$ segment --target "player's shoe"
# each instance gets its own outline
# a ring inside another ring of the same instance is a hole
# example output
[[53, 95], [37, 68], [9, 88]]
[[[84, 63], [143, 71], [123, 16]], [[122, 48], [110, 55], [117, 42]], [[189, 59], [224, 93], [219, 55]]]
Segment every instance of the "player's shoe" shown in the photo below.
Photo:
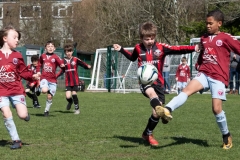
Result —
[[74, 114], [77, 114], [75, 115], [80, 114], [80, 109], [76, 109], [78, 110], [74, 110]]
[[172, 120], [172, 116], [169, 110], [161, 106], [156, 106], [155, 109], [156, 112], [158, 116], [159, 116], [163, 119], [167, 121], [168, 121]]
[[155, 139], [154, 138], [152, 134], [150, 135], [146, 135], [142, 134], [142, 136], [143, 140], [147, 141], [147, 143], [148, 141], [151, 146], [158, 146], [159, 144], [157, 140]]
[[223, 141], [223, 149], [229, 150], [228, 149], [232, 148], [233, 144], [232, 143], [232, 136], [230, 135], [227, 139], [227, 143], [224, 143]]
[[24, 120], [27, 122], [31, 119], [30, 118], [29, 112], [27, 116]]
[[66, 107], [66, 110], [70, 110], [73, 103], [72, 101], [72, 103], [68, 103]]
[[41, 108], [41, 106], [37, 104], [36, 104], [32, 107], [37, 108]]
[[48, 117], [49, 115], [49, 111], [45, 111], [44, 114], [45, 117]]
[[20, 149], [22, 146], [22, 144], [20, 140], [15, 140], [17, 141], [13, 141], [13, 143], [10, 147], [10, 149]]

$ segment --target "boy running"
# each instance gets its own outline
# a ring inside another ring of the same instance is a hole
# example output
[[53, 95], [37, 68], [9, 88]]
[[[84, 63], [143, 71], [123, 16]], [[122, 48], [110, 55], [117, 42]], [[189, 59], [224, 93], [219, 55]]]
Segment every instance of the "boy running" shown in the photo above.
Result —
[[78, 66], [81, 66], [86, 69], [90, 69], [92, 67], [78, 58], [72, 56], [73, 52], [73, 46], [71, 45], [65, 45], [64, 47], [64, 51], [66, 55], [66, 57], [62, 60], [65, 66], [61, 71], [57, 73], [56, 77], [58, 77], [65, 72], [65, 76], [66, 94], [66, 99], [68, 102], [67, 106], [66, 107], [67, 110], [70, 110], [71, 108], [72, 103], [74, 103], [75, 109], [74, 114], [78, 114], [80, 113], [79, 102], [77, 95], [77, 91], [79, 90], [79, 81], [78, 70]]
[[[54, 43], [52, 41], [48, 41], [45, 46], [46, 53], [42, 54], [40, 57], [37, 68], [37, 72], [40, 76], [41, 75], [40, 81], [40, 85], [41, 91], [43, 94], [47, 94], [46, 106], [45, 108], [44, 115], [45, 117], [49, 116], [49, 111], [52, 104], [52, 99], [56, 92], [57, 87], [57, 83], [56, 70], [57, 66], [61, 67], [65, 67], [64, 66], [60, 57], [54, 53], [55, 49]], [[42, 74], [40, 73], [40, 69], [42, 70]]]
[[[36, 81], [30, 81], [27, 83], [25, 91], [28, 97], [32, 99], [33, 103], [33, 107], [36, 108], [40, 108], [41, 106], [39, 104], [38, 97], [36, 97], [40, 95], [38, 88], [40, 84], [40, 81], [38, 80], [34, 80]], [[32, 64], [30, 64], [26, 67], [28, 67], [28, 70], [33, 71], [35, 74], [36, 72], [36, 68], [38, 64], [39, 56], [37, 55], [33, 55], [31, 58], [31, 60]], [[31, 91], [32, 93], [29, 92]]]

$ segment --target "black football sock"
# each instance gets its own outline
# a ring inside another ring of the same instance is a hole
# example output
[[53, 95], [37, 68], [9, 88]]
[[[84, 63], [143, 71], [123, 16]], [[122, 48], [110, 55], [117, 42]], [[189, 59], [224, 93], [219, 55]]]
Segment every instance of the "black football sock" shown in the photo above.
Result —
[[152, 98], [150, 101], [150, 105], [155, 109], [156, 106], [161, 106], [161, 104], [158, 98], [159, 97], [154, 97], [156, 98]]
[[148, 123], [143, 133], [143, 135], [148, 135], [152, 134], [153, 130], [154, 130], [158, 123], [160, 118], [155, 118], [152, 114], [148, 121]]
[[32, 99], [33, 99], [33, 96], [31, 95], [34, 95], [29, 92], [26, 92], [27, 96]]
[[226, 144], [228, 144], [228, 137], [230, 136], [230, 132], [225, 135], [223, 135], [223, 142]]
[[79, 108], [79, 101], [77, 95], [72, 95], [73, 101], [75, 106], [75, 110], [78, 110]]
[[72, 104], [73, 102], [72, 98], [67, 98], [65, 99], [69, 102], [68, 103]]

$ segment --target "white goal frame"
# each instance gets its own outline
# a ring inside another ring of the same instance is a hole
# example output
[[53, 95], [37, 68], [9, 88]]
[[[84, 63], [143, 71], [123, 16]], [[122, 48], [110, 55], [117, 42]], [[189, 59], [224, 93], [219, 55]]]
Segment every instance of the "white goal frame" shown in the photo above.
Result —
[[[110, 79], [113, 81], [115, 80], [116, 86], [116, 88], [111, 88], [111, 91], [116, 92], [124, 93], [131, 92], [140, 92], [139, 86], [137, 78], [137, 61], [133, 62], [127, 59], [123, 54], [119, 53], [118, 54], [118, 66], [116, 71], [115, 72], [115, 76], [112, 76]], [[93, 68], [91, 80], [91, 82], [86, 90], [91, 91], [108, 91], [108, 90], [105, 85], [104, 87], [105, 80], [110, 78], [104, 77], [103, 69], [102, 71], [100, 67], [105, 66], [106, 68], [107, 54], [107, 48], [101, 48], [96, 50]], [[124, 49], [132, 52], [134, 48], [132, 47], [126, 47]], [[116, 52], [112, 47], [111, 50], [112, 51]], [[123, 67], [123, 63], [124, 61], [124, 65]], [[125, 70], [123, 69], [121, 68], [125, 68]]]

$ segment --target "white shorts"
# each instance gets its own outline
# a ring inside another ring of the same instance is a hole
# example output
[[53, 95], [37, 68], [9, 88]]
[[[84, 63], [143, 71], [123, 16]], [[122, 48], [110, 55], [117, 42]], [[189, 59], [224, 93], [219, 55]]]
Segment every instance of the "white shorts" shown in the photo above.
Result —
[[55, 95], [57, 87], [57, 85], [58, 84], [49, 82], [45, 79], [42, 79], [40, 82], [40, 88], [42, 89], [44, 87], [48, 88], [49, 91], [52, 95], [53, 97]]
[[181, 90], [187, 86], [187, 82], [178, 82], [177, 80], [177, 88], [181, 89]]
[[5, 97], [7, 96], [1, 96], [0, 99], [0, 108], [7, 106], [10, 106], [10, 102], [13, 106], [11, 107], [15, 107], [15, 105], [20, 104], [20, 103], [25, 105], [26, 107], [26, 103], [25, 96], [23, 95], [17, 95], [15, 96], [11, 96]]
[[226, 99], [226, 95], [225, 90], [226, 92], [225, 84], [222, 82], [214, 79], [208, 76], [207, 76], [203, 73], [199, 72], [194, 78], [194, 79], [199, 81], [202, 84], [203, 88], [200, 92], [201, 93], [208, 91], [210, 89], [212, 96], [212, 98], [215, 98], [220, 99], [225, 101]]

